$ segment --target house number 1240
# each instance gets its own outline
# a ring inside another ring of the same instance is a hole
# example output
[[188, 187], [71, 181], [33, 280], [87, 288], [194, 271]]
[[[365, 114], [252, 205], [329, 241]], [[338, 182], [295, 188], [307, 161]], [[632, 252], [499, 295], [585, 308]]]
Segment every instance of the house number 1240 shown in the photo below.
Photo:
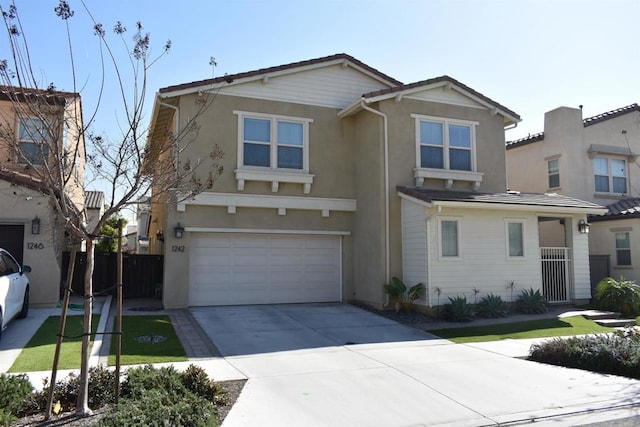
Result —
[[185, 246], [181, 246], [173, 245], [172, 248], [172, 252], [185, 252]]

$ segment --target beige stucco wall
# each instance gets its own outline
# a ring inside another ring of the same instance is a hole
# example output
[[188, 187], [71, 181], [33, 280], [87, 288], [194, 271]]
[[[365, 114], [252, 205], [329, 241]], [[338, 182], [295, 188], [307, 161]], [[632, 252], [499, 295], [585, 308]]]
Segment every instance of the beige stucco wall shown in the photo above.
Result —
[[[595, 222], [591, 224], [589, 237], [590, 241], [590, 253], [593, 255], [610, 255], [610, 272], [612, 277], [616, 278], [623, 277], [640, 283], [640, 270], [636, 267], [640, 266], [640, 219], [635, 218], [631, 219], [601, 222]], [[619, 232], [630, 232], [631, 258], [631, 266], [617, 266], [615, 234]]]
[[[23, 264], [31, 266], [33, 271], [29, 275], [31, 287], [30, 292], [30, 304], [35, 307], [42, 306], [53, 306], [58, 303], [60, 284], [60, 269], [61, 255], [63, 241], [60, 233], [56, 231], [61, 229], [54, 223], [55, 217], [49, 205], [49, 198], [29, 189], [14, 186], [0, 179], [0, 205], [2, 209], [0, 213], [0, 224], [9, 224], [24, 225], [24, 239]], [[41, 233], [36, 235], [31, 234], [31, 222], [37, 215], [40, 220]]]
[[[299, 197], [301, 201], [307, 198], [321, 198], [356, 199], [356, 186], [354, 178], [354, 144], [344, 133], [352, 133], [352, 129], [338, 118], [337, 109], [218, 95], [209, 109], [197, 121], [200, 130], [193, 141], [183, 147], [182, 162], [189, 158], [192, 164], [199, 159], [206, 159], [213, 144], [217, 144], [225, 154], [222, 163], [225, 170], [209, 192], [232, 194]], [[343, 238], [343, 271], [342, 280], [344, 301], [354, 299], [353, 236], [349, 235], [353, 230], [353, 212], [330, 211], [329, 217], [322, 217], [320, 210], [287, 209], [286, 215], [278, 215], [278, 209], [238, 207], [235, 213], [229, 214], [226, 207], [218, 207], [187, 204], [185, 211], [179, 212], [165, 204], [155, 202], [152, 206], [152, 217], [150, 233], [152, 250], [165, 253], [164, 291], [163, 298], [166, 307], [180, 307], [188, 304], [189, 264], [189, 232], [179, 241], [173, 237], [173, 228], [179, 223], [185, 227], [240, 229], [288, 230], [340, 232], [348, 234]], [[289, 116], [314, 119], [309, 126], [309, 173], [315, 175], [310, 194], [304, 194], [302, 184], [280, 183], [277, 193], [272, 192], [271, 183], [247, 181], [243, 191], [238, 191], [234, 171], [237, 167], [238, 133], [238, 117], [233, 110]], [[196, 114], [197, 106], [194, 102], [195, 95], [180, 99], [182, 126]], [[156, 242], [155, 233], [160, 226], [164, 229], [165, 242]], [[172, 252], [174, 245], [185, 246], [185, 252]], [[207, 178], [203, 172], [202, 179]]]

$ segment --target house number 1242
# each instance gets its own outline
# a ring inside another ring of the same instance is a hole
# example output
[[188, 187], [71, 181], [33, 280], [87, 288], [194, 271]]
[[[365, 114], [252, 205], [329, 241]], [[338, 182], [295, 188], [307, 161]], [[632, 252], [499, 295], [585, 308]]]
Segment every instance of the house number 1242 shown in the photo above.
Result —
[[172, 248], [172, 252], [185, 252], [185, 246], [181, 246], [173, 245]]

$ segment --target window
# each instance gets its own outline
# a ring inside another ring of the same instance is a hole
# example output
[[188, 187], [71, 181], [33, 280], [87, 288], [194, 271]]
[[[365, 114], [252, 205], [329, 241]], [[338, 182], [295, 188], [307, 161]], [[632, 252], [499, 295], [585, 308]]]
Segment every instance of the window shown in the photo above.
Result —
[[308, 171], [308, 124], [313, 121], [309, 119], [251, 113], [235, 112], [240, 117], [240, 139], [241, 147], [240, 151], [239, 168], [245, 167], [266, 168], [274, 170]]
[[475, 171], [475, 130], [476, 122], [471, 122], [416, 115], [412, 115], [416, 120], [417, 148], [418, 168], [440, 169], [462, 171]]
[[611, 193], [622, 194], [627, 193], [627, 170], [626, 161], [621, 159], [613, 159], [602, 157], [596, 157], [594, 161], [595, 191], [599, 193]]
[[560, 185], [559, 163], [558, 159], [548, 160], [548, 188], [559, 188]]
[[48, 157], [49, 151], [48, 143], [46, 145], [47, 127], [45, 122], [37, 118], [19, 118], [19, 147], [22, 155], [18, 157], [18, 163], [24, 164], [28, 162], [35, 165], [43, 165], [44, 159]]
[[448, 257], [459, 257], [459, 235], [458, 228], [459, 220], [440, 220], [441, 248], [441, 255], [443, 258]]
[[624, 232], [615, 234], [616, 244], [616, 250], [617, 266], [630, 266], [631, 264], [630, 236], [628, 232]]
[[524, 257], [524, 223], [521, 221], [507, 221], [507, 237], [508, 253], [508, 257]]

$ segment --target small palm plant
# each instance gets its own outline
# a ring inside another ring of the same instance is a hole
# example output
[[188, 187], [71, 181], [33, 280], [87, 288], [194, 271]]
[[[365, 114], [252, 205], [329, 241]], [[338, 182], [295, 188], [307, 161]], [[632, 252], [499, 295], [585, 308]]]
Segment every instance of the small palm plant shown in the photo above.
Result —
[[395, 304], [396, 312], [398, 312], [402, 306], [406, 312], [410, 312], [413, 301], [421, 297], [424, 287], [423, 283], [419, 283], [408, 288], [404, 282], [397, 277], [393, 277], [391, 283], [383, 285], [386, 293], [395, 300]]
[[608, 310], [618, 311], [625, 315], [633, 315], [640, 313], [640, 286], [633, 281], [628, 280], [623, 277], [616, 281], [613, 277], [608, 277], [598, 282], [596, 298], [598, 306], [603, 309]]

